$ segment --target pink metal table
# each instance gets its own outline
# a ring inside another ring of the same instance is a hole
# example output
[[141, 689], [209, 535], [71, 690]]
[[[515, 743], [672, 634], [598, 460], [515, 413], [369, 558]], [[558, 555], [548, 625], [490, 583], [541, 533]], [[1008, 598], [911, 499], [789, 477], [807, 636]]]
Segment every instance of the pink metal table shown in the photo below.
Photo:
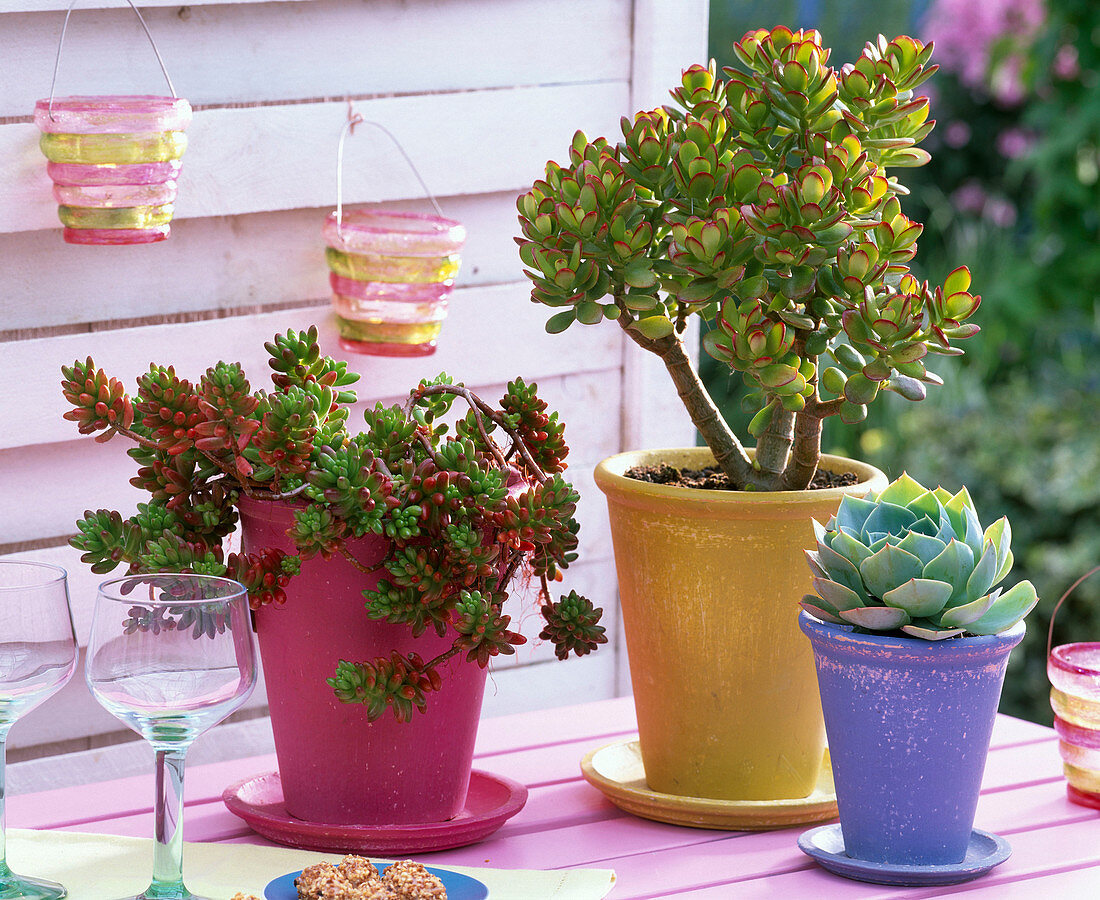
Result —
[[[579, 761], [590, 749], [632, 736], [636, 726], [630, 697], [485, 720], [480, 728], [476, 766], [527, 783], [531, 793], [526, 807], [490, 839], [471, 847], [417, 856], [427, 864], [552, 869], [574, 867], [614, 868], [619, 878], [609, 897], [615, 900], [650, 898], [840, 898], [935, 897], [958, 893], [976, 897], [1080, 898], [1100, 896], [1100, 812], [1068, 803], [1053, 730], [1005, 716], [998, 717], [975, 825], [1010, 839], [1013, 857], [980, 880], [952, 887], [896, 888], [857, 883], [826, 874], [795, 847], [800, 828], [760, 833], [714, 831], [659, 824], [622, 813], [580, 777]], [[68, 830], [148, 837], [152, 832], [152, 775], [10, 797], [7, 820], [12, 827]], [[185, 837], [189, 841], [268, 844], [224, 808], [219, 795], [228, 784], [277, 767], [273, 754], [195, 767], [187, 771]], [[908, 790], [904, 772], [898, 773], [897, 790]]]

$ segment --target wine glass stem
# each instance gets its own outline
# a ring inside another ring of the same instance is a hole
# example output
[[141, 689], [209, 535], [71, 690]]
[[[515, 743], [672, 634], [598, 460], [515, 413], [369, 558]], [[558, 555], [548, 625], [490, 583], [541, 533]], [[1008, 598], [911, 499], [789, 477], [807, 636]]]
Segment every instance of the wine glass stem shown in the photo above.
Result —
[[183, 887], [182, 862], [183, 838], [182, 823], [184, 804], [184, 764], [186, 749], [161, 750], [156, 749], [156, 778], [155, 837], [153, 889], [154, 896], [157, 888], [169, 889]]
[[0, 878], [12, 874], [6, 862], [6, 740], [11, 724], [2, 724], [0, 728]]

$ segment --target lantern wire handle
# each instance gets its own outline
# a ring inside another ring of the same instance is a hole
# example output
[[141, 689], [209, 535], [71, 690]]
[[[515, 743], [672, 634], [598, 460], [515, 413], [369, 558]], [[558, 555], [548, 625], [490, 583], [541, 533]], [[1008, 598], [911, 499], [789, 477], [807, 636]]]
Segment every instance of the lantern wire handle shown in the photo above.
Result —
[[1047, 657], [1049, 659], [1052, 647], [1053, 630], [1055, 617], [1059, 609], [1072, 592], [1084, 581], [1089, 577], [1100, 570], [1100, 566], [1096, 566], [1076, 580], [1057, 602], [1051, 614], [1048, 630]]
[[[71, 14], [78, 0], [72, 0], [67, 10], [63, 24], [57, 50], [51, 83], [48, 108], [49, 118], [54, 121], [52, 112], [56, 85], [64, 41]], [[141, 13], [132, 0], [126, 0], [137, 17], [151, 45], [173, 98], [179, 99], [155, 41]]]
[[342, 235], [343, 154], [347, 136], [354, 133], [354, 128], [360, 124], [373, 126], [384, 133], [398, 150], [417, 179], [426, 196], [439, 216], [444, 218], [444, 214], [434, 195], [428, 187], [424, 179], [401, 143], [385, 126], [378, 122], [366, 120], [355, 110], [349, 100], [347, 119], [342, 128], [337, 147], [337, 194], [336, 213], [337, 233]]

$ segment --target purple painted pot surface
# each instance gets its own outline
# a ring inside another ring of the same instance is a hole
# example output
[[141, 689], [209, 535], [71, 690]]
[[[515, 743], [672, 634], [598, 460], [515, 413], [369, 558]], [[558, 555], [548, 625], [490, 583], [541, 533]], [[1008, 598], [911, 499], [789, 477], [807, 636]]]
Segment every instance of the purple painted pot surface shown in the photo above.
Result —
[[1025, 635], [1022, 621], [1003, 634], [928, 642], [919, 639], [855, 633], [852, 629], [824, 623], [802, 611], [798, 622], [813, 646], [846, 854], [862, 860], [900, 865], [945, 865], [961, 863], [966, 854], [1009, 652]]
[[[438, 667], [444, 686], [427, 697], [427, 712], [401, 724], [388, 712], [375, 722], [368, 722], [365, 705], [340, 703], [324, 680], [333, 675], [339, 660], [363, 661], [397, 652], [416, 652], [428, 660], [451, 647], [451, 636], [441, 638], [431, 629], [414, 639], [408, 627], [368, 619], [361, 591], [375, 587], [384, 570], [379, 568], [367, 576], [341, 557], [324, 560], [316, 558], [302, 562], [301, 572], [287, 586], [288, 600], [283, 608], [264, 607], [254, 614], [286, 808], [293, 816], [310, 822], [339, 825], [425, 824], [450, 820], [464, 809], [487, 671], [456, 655]], [[293, 525], [292, 505], [240, 499], [243, 549], [248, 553], [272, 546], [293, 554], [295, 547], [285, 531]], [[372, 536], [348, 542], [348, 547], [363, 565], [378, 566], [388, 550], [388, 540]]]

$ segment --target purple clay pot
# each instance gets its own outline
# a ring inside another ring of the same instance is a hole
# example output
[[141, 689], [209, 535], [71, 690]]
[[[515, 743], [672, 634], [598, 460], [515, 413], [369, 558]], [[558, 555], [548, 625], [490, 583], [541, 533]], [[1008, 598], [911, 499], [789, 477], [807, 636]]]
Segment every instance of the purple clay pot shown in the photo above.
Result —
[[1023, 621], [1002, 634], [927, 642], [920, 639], [856, 633], [849, 627], [826, 624], [802, 611], [798, 622], [813, 646], [845, 850], [850, 858], [894, 865], [950, 865], [963, 862], [971, 838], [977, 801], [1009, 653], [1025, 634]]

